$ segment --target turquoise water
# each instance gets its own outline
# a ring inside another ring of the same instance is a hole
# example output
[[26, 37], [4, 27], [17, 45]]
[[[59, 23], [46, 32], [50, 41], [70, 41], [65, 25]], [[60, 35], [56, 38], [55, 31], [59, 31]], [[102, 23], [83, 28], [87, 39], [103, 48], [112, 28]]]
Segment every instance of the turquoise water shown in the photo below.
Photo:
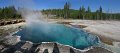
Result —
[[34, 24], [30, 26], [27, 26], [15, 34], [21, 36], [21, 40], [25, 40], [35, 42], [33, 43], [46, 42], [57, 42], [63, 44], [72, 46], [78, 49], [84, 49], [90, 46], [96, 45], [99, 41], [99, 39], [95, 36], [88, 33], [81, 29], [76, 28], [72, 27], [70, 27], [60, 24], [54, 24], [42, 25]]

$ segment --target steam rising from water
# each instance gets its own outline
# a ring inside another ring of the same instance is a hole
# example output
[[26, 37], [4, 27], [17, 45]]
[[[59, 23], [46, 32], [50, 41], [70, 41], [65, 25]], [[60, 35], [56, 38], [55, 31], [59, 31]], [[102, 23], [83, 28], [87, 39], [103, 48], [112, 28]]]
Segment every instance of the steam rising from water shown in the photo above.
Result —
[[27, 24], [39, 23], [43, 24], [47, 23], [47, 22], [44, 17], [40, 11], [34, 11], [27, 9], [20, 9], [19, 11], [24, 19], [25, 19]]
[[48, 22], [47, 21], [40, 11], [36, 11], [30, 8], [33, 7], [33, 9], [36, 5], [34, 2], [34, 0], [9, 0], [11, 1], [11, 5], [15, 5], [13, 6], [18, 7], [18, 14], [19, 12], [22, 16], [22, 18], [24, 18], [26, 22], [26, 27], [32, 26], [34, 24], [41, 25], [45, 28], [44, 29], [46, 32], [50, 30], [48, 30], [49, 26], [48, 28]]
[[31, 41], [35, 43], [44, 42], [57, 42], [63, 44], [72, 46], [79, 49], [84, 49], [90, 46], [96, 45], [99, 41], [97, 37], [96, 36], [92, 36], [92, 35], [87, 33], [81, 29], [74, 28], [65, 26], [60, 24], [51, 24], [46, 21], [40, 12], [36, 11], [34, 11], [26, 9], [21, 9], [23, 10], [19, 10], [19, 11], [21, 14], [23, 18], [25, 18], [27, 24], [25, 28], [24, 28], [15, 35], [19, 35], [21, 36], [21, 40]]
[[34, 27], [33, 25], [35, 24], [39, 26], [42, 26], [42, 28], [45, 28], [41, 31], [46, 32], [50, 31], [49, 28], [49, 24], [45, 18], [40, 11], [35, 11], [27, 9], [21, 9], [20, 8], [19, 13], [21, 13], [22, 17], [25, 19], [26, 23], [26, 28], [27, 28], [31, 27], [29, 26]]
[[[20, 8], [19, 7], [18, 12], [21, 13], [22, 17], [25, 19], [27, 24], [25, 28], [24, 28], [15, 35], [20, 35], [22, 40], [25, 40], [39, 43], [40, 42], [56, 42], [67, 45], [71, 45], [72, 46], [80, 49], [84, 49], [85, 48], [93, 45], [98, 43], [98, 38], [95, 36], [93, 36], [85, 32], [81, 29], [77, 29], [75, 28], [69, 27], [59, 24], [51, 24], [46, 21], [44, 17], [40, 11], [34, 11], [29, 9], [28, 6], [26, 6], [30, 3], [26, 3], [28, 4], [26, 5], [22, 5], [28, 8]], [[21, 2], [22, 0], [21, 1], [19, 0], [17, 1]], [[34, 2], [29, 2], [32, 3]]]
[[39, 11], [37, 11], [33, 10], [36, 5], [34, 2], [34, 0], [10, 0], [10, 5], [15, 5], [13, 6], [17, 7], [18, 11], [18, 13], [20, 13], [24, 19], [25, 19], [27, 24], [30, 24], [34, 22], [35, 24], [35, 22], [38, 23], [43, 23], [44, 22], [45, 24], [46, 21], [41, 12]]

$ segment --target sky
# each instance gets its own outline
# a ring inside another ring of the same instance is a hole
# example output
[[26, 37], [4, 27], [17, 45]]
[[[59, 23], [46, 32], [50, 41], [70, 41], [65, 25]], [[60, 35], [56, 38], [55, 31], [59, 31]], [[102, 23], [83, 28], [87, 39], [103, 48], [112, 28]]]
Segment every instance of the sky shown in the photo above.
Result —
[[90, 7], [92, 11], [97, 11], [95, 10], [99, 9], [100, 6], [102, 6], [104, 12], [105, 12], [120, 13], [120, 5], [119, 7], [120, 3], [120, 0], [0, 0], [0, 8], [7, 6], [11, 6], [12, 5], [16, 7], [16, 8], [19, 7], [24, 7], [36, 10], [49, 9], [56, 9], [61, 8], [62, 9], [63, 8], [65, 3], [68, 1], [69, 1], [71, 5], [71, 9], [79, 9], [81, 5], [82, 6], [84, 6], [87, 10], [88, 6]]

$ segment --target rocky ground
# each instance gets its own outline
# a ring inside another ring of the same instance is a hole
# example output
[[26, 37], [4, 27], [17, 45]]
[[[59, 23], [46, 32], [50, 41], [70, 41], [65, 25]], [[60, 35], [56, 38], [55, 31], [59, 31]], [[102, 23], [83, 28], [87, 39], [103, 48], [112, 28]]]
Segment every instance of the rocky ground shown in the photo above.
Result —
[[20, 28], [26, 24], [23, 22], [22, 22], [17, 24], [13, 24], [2, 26], [0, 26], [0, 36], [6, 36], [11, 34], [16, 31]]
[[[56, 43], [40, 43], [36, 44], [28, 41], [20, 41], [19, 37], [20, 38], [21, 37], [15, 36], [11, 36], [13, 32], [17, 31], [20, 27], [25, 25], [25, 23], [17, 23], [19, 24], [14, 24], [2, 26], [0, 26], [0, 53], [49, 53], [47, 52], [52, 53], [114, 53], [106, 49], [99, 47], [93, 47], [93, 49], [91, 49], [85, 52], [83, 52], [79, 50], [77, 50], [71, 47], [63, 45]], [[104, 42], [111, 45], [114, 41], [118, 41], [119, 36], [117, 37], [118, 38], [114, 37], [112, 39], [111, 34], [116, 36], [119, 35], [119, 29], [119, 25], [115, 24], [112, 23], [120, 23], [117, 21], [108, 22], [94, 21], [90, 21], [84, 20], [86, 21], [76, 20], [48, 20], [53, 22], [50, 23], [57, 23], [55, 22], [59, 23], [57, 22], [61, 23], [59, 22], [66, 24], [76, 27], [79, 27], [85, 29], [85, 30], [90, 32], [91, 33], [99, 35], [100, 39]], [[119, 47], [119, 42], [118, 44], [114, 43], [116, 44], [112, 44], [115, 45], [115, 49], [117, 47]], [[107, 28], [109, 33], [105, 32], [107, 31]], [[114, 48], [114, 46], [109, 46], [113, 48]], [[102, 29], [104, 29], [103, 32], [102, 31]], [[106, 46], [104, 47], [108, 47], [108, 48], [110, 47]], [[119, 48], [117, 48], [118, 50], [119, 52]], [[101, 34], [99, 33], [103, 33], [104, 34]], [[108, 28], [113, 28], [111, 29]], [[105, 25], [105, 29], [104, 27]], [[116, 31], [117, 29], [117, 33]], [[109, 25], [106, 25], [107, 24]], [[113, 26], [114, 25], [116, 26]], [[114, 32], [111, 32], [112, 31]]]
[[22, 23], [20, 22], [25, 22], [25, 20], [21, 19], [1, 19], [0, 22], [0, 26], [11, 24]]
[[48, 42], [38, 43], [33, 43], [29, 41], [20, 41], [20, 37], [16, 36], [9, 36], [9, 39], [7, 36], [0, 45], [0, 53], [113, 53], [103, 48], [99, 47], [94, 47], [91, 49], [85, 52], [75, 49], [69, 46], [67, 46], [60, 44], [51, 42], [47, 43]]

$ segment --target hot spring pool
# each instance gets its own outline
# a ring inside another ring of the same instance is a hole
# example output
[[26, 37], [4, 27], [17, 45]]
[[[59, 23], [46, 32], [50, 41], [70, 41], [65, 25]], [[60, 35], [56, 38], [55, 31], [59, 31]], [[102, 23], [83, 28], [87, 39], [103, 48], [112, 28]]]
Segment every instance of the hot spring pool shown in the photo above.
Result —
[[90, 34], [79, 28], [70, 27], [60, 24], [54, 24], [42, 25], [34, 24], [30, 26], [27, 26], [15, 34], [16, 35], [17, 35], [21, 36], [21, 40], [31, 41], [35, 43], [46, 42], [57, 42], [61, 44], [73, 46], [75, 48], [80, 49], [84, 49], [91, 46], [96, 45], [98, 45], [96, 44], [100, 42], [99, 41], [98, 37], [95, 36]]

